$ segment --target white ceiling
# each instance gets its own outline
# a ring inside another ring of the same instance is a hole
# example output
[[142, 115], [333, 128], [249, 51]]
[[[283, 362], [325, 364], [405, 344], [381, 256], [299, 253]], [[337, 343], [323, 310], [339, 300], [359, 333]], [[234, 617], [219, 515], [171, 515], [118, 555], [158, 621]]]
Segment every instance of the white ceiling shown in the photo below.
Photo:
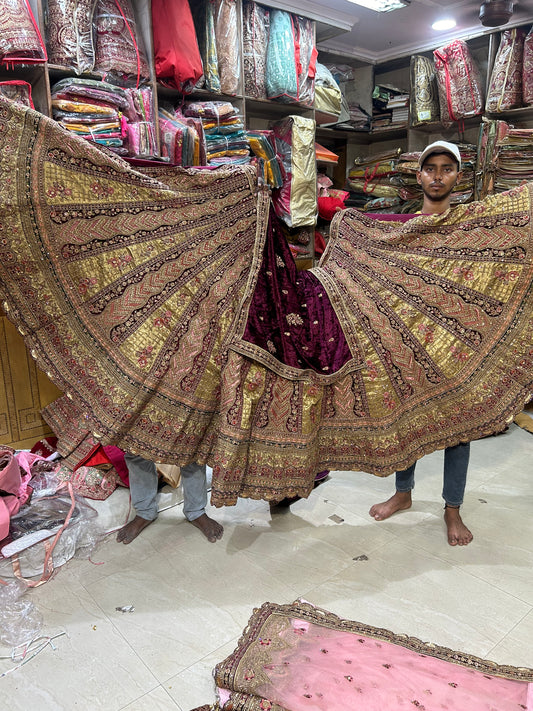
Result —
[[[469, 0], [465, 3], [454, 0], [411, 0], [410, 5], [392, 12], [380, 13], [363, 8], [346, 0], [294, 0], [289, 3], [285, 0], [269, 0], [268, 6], [287, 9], [290, 4], [290, 11], [317, 19], [318, 48], [368, 62], [377, 63], [419, 52], [423, 52], [445, 44], [453, 39], [465, 39], [522, 24], [533, 23], [533, 0], [522, 0], [514, 3], [513, 14], [510, 21], [501, 28], [484, 28], [479, 19], [479, 11], [483, 0]], [[457, 25], [453, 30], [443, 33], [432, 30], [431, 25], [434, 21], [450, 15], [456, 19]]]

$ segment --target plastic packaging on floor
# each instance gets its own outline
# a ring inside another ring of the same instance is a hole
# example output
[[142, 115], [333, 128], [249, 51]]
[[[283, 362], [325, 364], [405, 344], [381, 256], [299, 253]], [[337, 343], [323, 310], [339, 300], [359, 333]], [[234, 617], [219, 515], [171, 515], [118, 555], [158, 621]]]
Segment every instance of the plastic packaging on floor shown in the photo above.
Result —
[[[9, 538], [4, 540], [0, 552], [0, 579], [19, 577], [28, 579], [29, 585], [33, 587], [49, 579], [55, 570], [75, 555], [84, 558], [88, 557], [98, 541], [103, 537], [103, 532], [96, 521], [98, 514], [83, 498], [74, 492], [72, 486], [58, 480], [52, 472], [47, 472], [31, 479], [30, 484], [34, 489], [30, 502], [22, 507], [16, 515], [11, 517]], [[32, 579], [41, 576], [37, 581]]]
[[24, 581], [16, 580], [6, 585], [0, 585], [0, 644], [10, 647], [14, 647], [31, 642], [39, 633], [42, 625], [42, 617], [31, 600], [23, 597], [28, 587]]

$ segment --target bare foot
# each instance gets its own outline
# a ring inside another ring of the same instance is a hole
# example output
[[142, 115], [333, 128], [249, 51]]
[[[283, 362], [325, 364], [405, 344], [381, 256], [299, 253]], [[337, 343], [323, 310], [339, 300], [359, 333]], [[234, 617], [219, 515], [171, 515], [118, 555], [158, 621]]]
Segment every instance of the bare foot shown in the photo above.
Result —
[[398, 511], [409, 509], [412, 505], [411, 492], [400, 492], [396, 491], [394, 495], [386, 501], [373, 505], [369, 511], [369, 514], [377, 521], [385, 520]]
[[139, 516], [135, 516], [134, 518], [119, 530], [116, 538], [117, 542], [122, 542], [125, 544], [129, 544], [139, 535], [142, 530], [154, 521], [145, 519]]
[[473, 539], [473, 535], [463, 522], [459, 512], [459, 507], [456, 508], [447, 506], [446, 505], [444, 513], [444, 518], [447, 528], [448, 543], [453, 546], [459, 545], [461, 546], [468, 545]]
[[189, 522], [200, 530], [210, 542], [215, 542], [223, 537], [223, 526], [213, 519], [212, 519], [205, 513], [197, 518]]

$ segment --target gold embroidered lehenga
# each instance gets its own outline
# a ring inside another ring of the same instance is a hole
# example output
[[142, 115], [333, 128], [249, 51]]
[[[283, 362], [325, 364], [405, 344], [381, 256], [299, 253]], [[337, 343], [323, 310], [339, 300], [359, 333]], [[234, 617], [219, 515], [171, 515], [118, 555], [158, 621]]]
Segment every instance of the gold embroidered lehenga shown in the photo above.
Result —
[[241, 496], [273, 500], [311, 492], [315, 473], [324, 469], [359, 470], [385, 476], [434, 450], [501, 431], [531, 395], [533, 378], [532, 259], [532, 184], [438, 216], [420, 216], [402, 225], [378, 223], [350, 209], [334, 218], [329, 245], [318, 268], [298, 275], [270, 217], [268, 195], [256, 188], [254, 170], [248, 166], [212, 170], [163, 168], [137, 172], [122, 160], [66, 133], [58, 124], [36, 112], [0, 99], [0, 288], [6, 312], [20, 330], [35, 360], [66, 395], [44, 412], [58, 435], [76, 430], [76, 442], [113, 444], [165, 463], [207, 462], [213, 467], [212, 504], [231, 505]]

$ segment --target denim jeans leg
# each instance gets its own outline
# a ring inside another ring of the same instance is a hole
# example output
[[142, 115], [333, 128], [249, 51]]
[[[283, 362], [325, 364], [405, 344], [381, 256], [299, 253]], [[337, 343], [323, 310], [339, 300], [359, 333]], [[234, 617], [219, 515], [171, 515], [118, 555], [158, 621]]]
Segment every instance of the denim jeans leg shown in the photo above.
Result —
[[462, 506], [466, 482], [469, 461], [470, 443], [462, 443], [452, 447], [445, 448], [444, 463], [443, 490], [442, 495], [446, 504], [453, 507], [457, 507]]
[[129, 475], [129, 481], [131, 500], [137, 515], [144, 519], [152, 521], [156, 519], [158, 514], [157, 502], [158, 480], [157, 470], [154, 462], [137, 455], [125, 452], [125, 459]]
[[404, 493], [411, 491], [414, 487], [414, 477], [416, 462], [406, 469], [396, 472], [395, 484], [396, 486], [396, 491]]
[[196, 519], [204, 513], [207, 501], [206, 466], [193, 463], [181, 468], [181, 473], [184, 499], [183, 512], [188, 521], [192, 521]]

